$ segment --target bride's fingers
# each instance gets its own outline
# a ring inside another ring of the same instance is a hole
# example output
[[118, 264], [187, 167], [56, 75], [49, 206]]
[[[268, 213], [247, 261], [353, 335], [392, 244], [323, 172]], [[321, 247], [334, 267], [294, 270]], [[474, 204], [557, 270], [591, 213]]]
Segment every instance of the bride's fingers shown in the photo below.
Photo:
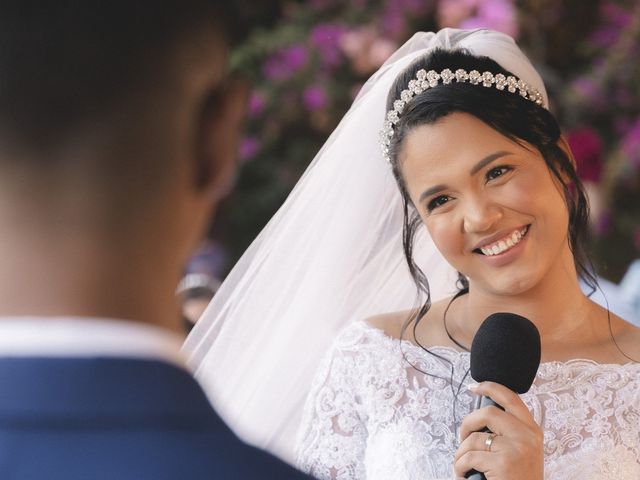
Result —
[[486, 381], [478, 384], [473, 388], [469, 388], [475, 395], [482, 395], [490, 398], [499, 405], [507, 412], [524, 422], [530, 421], [531, 417], [530, 413], [526, 406], [518, 394], [503, 385], [493, 382]]
[[465, 454], [470, 451], [480, 451], [501, 452], [501, 441], [500, 436], [489, 432], [473, 432], [461, 443], [454, 457], [454, 461], [456, 461]]
[[487, 396], [506, 409], [504, 411], [494, 406], [485, 407], [475, 411], [466, 416], [461, 425], [460, 434], [461, 441], [465, 440], [469, 434], [486, 428], [498, 434], [516, 434], [520, 432], [528, 433], [538, 427], [526, 406], [517, 394], [502, 385], [491, 382], [484, 382], [472, 391], [477, 394]]
[[[500, 405], [505, 406], [505, 411], [493, 405], [472, 412], [463, 419], [460, 430], [461, 444], [455, 456], [454, 469], [457, 476], [461, 477], [473, 469], [485, 473], [488, 478], [521, 478], [518, 473], [523, 470], [532, 472], [532, 478], [541, 478], [543, 459], [543, 436], [542, 431], [519, 396], [505, 387], [495, 383], [485, 382], [472, 391], [477, 394], [487, 396]], [[495, 433], [482, 432], [485, 427]]]
[[[533, 478], [538, 479], [543, 477], [543, 471], [544, 457], [542, 451], [542, 443], [532, 435], [526, 438], [511, 438], [484, 432], [474, 432], [466, 438], [456, 453], [454, 460], [454, 469], [457, 476], [461, 477], [469, 471], [473, 469], [480, 472], [485, 472], [486, 478], [507, 479]], [[528, 472], [524, 476], [523, 472]]]
[[457, 478], [463, 478], [468, 471], [475, 470], [481, 472], [485, 472], [492, 468], [492, 461], [495, 462], [496, 458], [491, 457], [496, 455], [494, 453], [482, 451], [472, 450], [464, 453], [461, 457], [456, 459], [454, 463], [454, 473]]
[[486, 428], [495, 433], [500, 435], [511, 434], [515, 434], [521, 429], [525, 427], [521, 422], [511, 415], [494, 406], [489, 406], [474, 411], [467, 415], [461, 423], [460, 430], [460, 439], [463, 443], [469, 435], [475, 432], [479, 432]]

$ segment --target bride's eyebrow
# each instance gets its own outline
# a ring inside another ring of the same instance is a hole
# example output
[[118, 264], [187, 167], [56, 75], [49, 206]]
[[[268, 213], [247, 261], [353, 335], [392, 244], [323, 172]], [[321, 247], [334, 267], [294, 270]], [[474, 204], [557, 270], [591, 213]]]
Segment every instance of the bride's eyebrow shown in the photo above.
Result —
[[472, 176], [479, 172], [483, 168], [490, 163], [499, 158], [509, 155], [513, 155], [513, 153], [508, 151], [497, 151], [483, 158], [470, 169], [470, 176]]
[[[474, 175], [487, 165], [499, 158], [509, 155], [513, 155], [513, 153], [508, 151], [497, 151], [485, 157], [476, 163], [470, 170], [470, 176]], [[422, 192], [419, 198], [419, 202], [421, 202], [426, 198], [440, 191], [447, 189], [447, 186], [443, 184], [439, 184], [428, 189]]]
[[439, 184], [439, 185], [434, 186], [422, 192], [422, 193], [419, 198], [419, 202], [421, 202], [426, 198], [436, 193], [447, 189], [447, 186], [443, 184]]

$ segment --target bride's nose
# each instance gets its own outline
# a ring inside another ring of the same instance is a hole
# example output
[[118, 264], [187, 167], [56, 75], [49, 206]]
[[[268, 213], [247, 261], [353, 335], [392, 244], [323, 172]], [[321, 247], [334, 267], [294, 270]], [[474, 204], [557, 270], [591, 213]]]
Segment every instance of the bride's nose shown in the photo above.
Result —
[[501, 208], [493, 202], [476, 196], [474, 198], [470, 198], [465, 203], [463, 216], [462, 228], [465, 233], [480, 233], [488, 231], [502, 218], [503, 214]]

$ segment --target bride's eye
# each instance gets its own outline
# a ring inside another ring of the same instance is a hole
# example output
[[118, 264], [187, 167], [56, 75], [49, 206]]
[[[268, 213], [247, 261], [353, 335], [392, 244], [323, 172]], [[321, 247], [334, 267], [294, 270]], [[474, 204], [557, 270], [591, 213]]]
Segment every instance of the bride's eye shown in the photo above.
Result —
[[491, 169], [486, 173], [486, 180], [489, 181], [489, 180], [493, 180], [504, 175], [508, 172], [512, 170], [514, 168], [504, 165], [506, 166], [498, 166]]
[[434, 198], [430, 201], [428, 202], [427, 207], [427, 212], [431, 212], [435, 209], [447, 203], [450, 199], [450, 197], [446, 195], [441, 195]]

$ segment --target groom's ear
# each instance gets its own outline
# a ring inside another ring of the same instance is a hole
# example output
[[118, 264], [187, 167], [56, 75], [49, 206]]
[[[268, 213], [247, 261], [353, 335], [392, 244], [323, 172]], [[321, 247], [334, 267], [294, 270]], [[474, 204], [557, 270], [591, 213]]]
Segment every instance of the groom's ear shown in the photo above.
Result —
[[194, 159], [196, 163], [194, 183], [197, 190], [207, 195], [211, 201], [217, 201], [224, 197], [233, 187], [237, 165], [238, 149], [241, 136], [249, 93], [249, 86], [247, 82], [237, 77], [229, 77], [212, 91], [204, 101], [202, 106], [197, 130], [196, 149]]

